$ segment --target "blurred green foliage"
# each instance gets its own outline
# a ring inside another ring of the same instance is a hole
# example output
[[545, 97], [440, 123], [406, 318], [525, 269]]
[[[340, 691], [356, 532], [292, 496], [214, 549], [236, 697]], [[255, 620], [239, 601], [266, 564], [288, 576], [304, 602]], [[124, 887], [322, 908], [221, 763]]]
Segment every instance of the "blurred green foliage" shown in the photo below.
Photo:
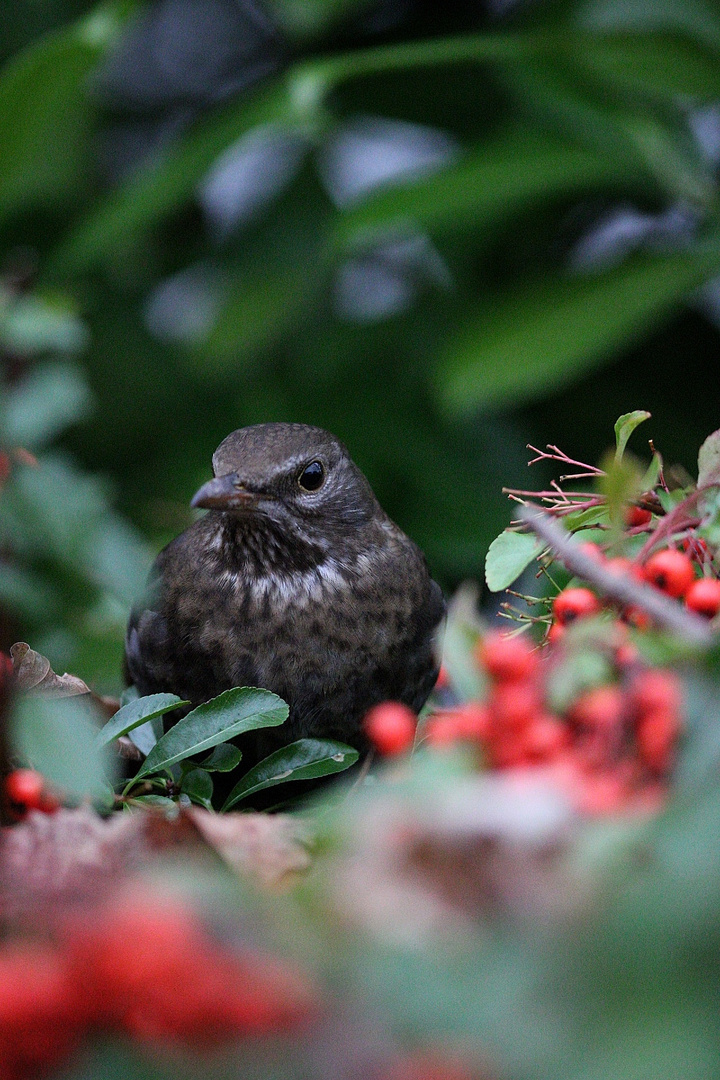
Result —
[[[392, 516], [425, 548], [435, 574], [448, 587], [480, 573], [485, 550], [510, 516], [500, 487], [522, 485], [527, 440], [566, 442], [574, 454], [597, 460], [616, 416], [640, 405], [652, 410], [666, 450], [682, 460], [718, 422], [704, 386], [716, 371], [717, 334], [711, 321], [683, 311], [702, 294], [710, 311], [720, 263], [717, 163], [720, 152], [720, 12], [710, 0], [541, 0], [504, 4], [329, 0], [266, 0], [263, 6], [232, 2], [20, 0], [6, 11], [5, 65], [0, 74], [0, 332], [5, 353], [2, 444], [40, 450], [60, 439], [39, 470], [20, 466], [2, 496], [3, 556], [0, 593], [16, 628], [59, 665], [68, 664], [109, 690], [119, 686], [120, 625], [149, 556], [137, 529], [157, 547], [189, 523], [188, 496], [208, 474], [210, 453], [228, 430], [265, 419], [303, 420], [329, 428], [345, 440]], [[685, 403], [668, 382], [680, 369], [688, 383]]]

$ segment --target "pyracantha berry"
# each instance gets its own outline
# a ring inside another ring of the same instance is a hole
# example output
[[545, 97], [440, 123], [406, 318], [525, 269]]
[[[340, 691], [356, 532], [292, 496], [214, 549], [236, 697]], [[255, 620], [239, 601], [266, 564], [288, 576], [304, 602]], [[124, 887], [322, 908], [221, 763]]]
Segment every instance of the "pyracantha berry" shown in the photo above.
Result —
[[595, 594], [585, 587], [571, 587], [564, 590], [555, 597], [553, 603], [553, 614], [558, 623], [564, 626], [580, 618], [596, 614], [600, 611], [600, 603]]
[[699, 578], [692, 583], [685, 594], [685, 604], [688, 609], [707, 618], [714, 618], [720, 610], [720, 580], [713, 578]]
[[685, 554], [675, 549], [669, 548], [652, 555], [644, 565], [644, 576], [647, 581], [670, 596], [676, 598], [683, 597], [694, 580], [695, 575], [692, 561]]
[[386, 701], [371, 708], [364, 718], [363, 726], [366, 734], [372, 744], [379, 753], [386, 756], [392, 756], [406, 752], [412, 747], [415, 735], [417, 717], [408, 707], [398, 702]]
[[476, 647], [476, 658], [491, 678], [497, 681], [512, 681], [530, 678], [536, 671], [539, 661], [535, 648], [522, 636], [492, 633], [479, 641]]

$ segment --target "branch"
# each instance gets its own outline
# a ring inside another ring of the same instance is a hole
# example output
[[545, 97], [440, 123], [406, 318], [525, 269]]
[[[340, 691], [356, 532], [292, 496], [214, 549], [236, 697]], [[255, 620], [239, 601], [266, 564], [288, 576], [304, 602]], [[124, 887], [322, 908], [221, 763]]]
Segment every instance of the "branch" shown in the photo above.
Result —
[[638, 606], [654, 619], [657, 624], [677, 634], [693, 645], [707, 649], [717, 642], [717, 635], [703, 618], [688, 611], [653, 587], [634, 580], [628, 575], [610, 571], [579, 548], [550, 514], [536, 507], [520, 506], [518, 515], [526, 525], [553, 550], [554, 554], [570, 572], [595, 586], [599, 591], [622, 604]]

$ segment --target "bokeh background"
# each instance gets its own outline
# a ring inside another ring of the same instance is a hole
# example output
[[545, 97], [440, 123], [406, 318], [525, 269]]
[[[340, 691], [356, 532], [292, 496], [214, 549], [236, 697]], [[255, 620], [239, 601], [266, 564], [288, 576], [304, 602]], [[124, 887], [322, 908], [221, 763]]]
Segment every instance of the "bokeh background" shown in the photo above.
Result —
[[486, 0], [437, 4], [425, 0], [125, 0], [14, 0], [0, 14], [0, 330], [1, 356], [0, 645], [21, 638], [105, 692], [119, 690], [122, 629], [154, 551], [191, 521], [188, 499], [209, 474], [211, 452], [231, 429], [262, 420], [304, 421], [330, 428], [346, 442], [388, 511], [424, 548], [435, 574], [449, 592], [465, 577], [481, 578], [486, 546], [511, 517], [502, 486], [528, 486], [526, 443], [557, 443], [574, 456], [596, 462], [611, 441], [614, 418], [634, 408], [650, 409], [654, 419], [644, 427], [669, 460], [693, 473], [698, 445], [720, 422], [718, 367], [720, 311], [720, 6], [708, 0]]

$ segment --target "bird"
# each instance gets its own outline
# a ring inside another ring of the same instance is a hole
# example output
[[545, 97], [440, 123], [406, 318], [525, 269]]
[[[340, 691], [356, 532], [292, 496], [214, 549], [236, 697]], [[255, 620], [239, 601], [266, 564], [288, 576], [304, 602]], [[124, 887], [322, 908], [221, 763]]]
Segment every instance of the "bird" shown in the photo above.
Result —
[[141, 695], [172, 691], [195, 706], [235, 686], [261, 687], [277, 693], [290, 707], [287, 722], [263, 733], [263, 753], [302, 738], [334, 739], [365, 753], [369, 750], [362, 720], [372, 706], [386, 700], [400, 701], [417, 713], [431, 692], [438, 674], [438, 643], [446, 612], [441, 587], [431, 578], [422, 550], [384, 513], [368, 481], [339, 439], [321, 428], [299, 423], [268, 422], [241, 428], [226, 436], [212, 457], [214, 476], [195, 493], [190, 505], [208, 511], [162, 550], [151, 569], [144, 599], [132, 610], [127, 629], [125, 651], [126, 676]]

